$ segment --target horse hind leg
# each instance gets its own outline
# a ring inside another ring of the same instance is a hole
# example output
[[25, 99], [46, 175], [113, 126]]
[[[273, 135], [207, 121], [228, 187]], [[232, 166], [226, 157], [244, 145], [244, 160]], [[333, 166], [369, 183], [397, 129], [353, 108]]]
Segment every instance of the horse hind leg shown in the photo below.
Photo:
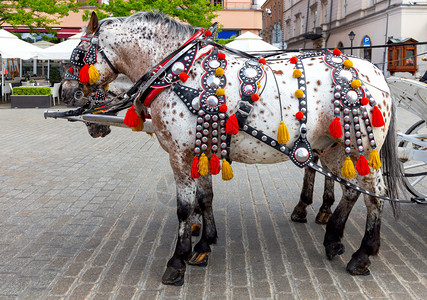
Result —
[[346, 187], [342, 186], [343, 191], [343, 195], [341, 200], [336, 208], [333, 213], [329, 221], [326, 226], [326, 231], [324, 239], [324, 244], [326, 255], [329, 260], [333, 259], [337, 255], [342, 255], [345, 251], [344, 245], [342, 244], [341, 240], [343, 236], [345, 225], [352, 209], [360, 194], [361, 193]]
[[[365, 232], [360, 248], [352, 255], [352, 258], [345, 269], [352, 275], [370, 275], [369, 267], [371, 263], [369, 257], [370, 256], [378, 254], [380, 246], [381, 211], [382, 211], [384, 201], [368, 195], [364, 195], [364, 199], [367, 210], [367, 214]], [[384, 190], [384, 185], [382, 185], [382, 179], [381, 172], [377, 171], [376, 176], [378, 184], [372, 185], [370, 190], [374, 190], [378, 194], [383, 194]]]
[[168, 262], [167, 267], [162, 277], [162, 284], [179, 286], [184, 283], [184, 276], [186, 269], [186, 262], [191, 256], [191, 250], [192, 246], [191, 241], [191, 217], [194, 211], [195, 205], [195, 192], [196, 188], [195, 181], [187, 175], [181, 174], [182, 172], [175, 172], [176, 187], [177, 193], [177, 213], [179, 222], [178, 237], [174, 253]]
[[[293, 211], [291, 215], [291, 220], [295, 222], [303, 223], [307, 223], [307, 206], [312, 204], [313, 200], [313, 195], [315, 176], [315, 171], [308, 167], [304, 167], [304, 173], [303, 184], [298, 204], [295, 206]], [[313, 162], [316, 164], [319, 158], [316, 154], [313, 159]]]
[[194, 247], [192, 258], [187, 262], [192, 265], [201, 266], [207, 266], [208, 260], [208, 255], [211, 251], [210, 245], [215, 244], [217, 239], [217, 232], [213, 214], [212, 205], [213, 199], [212, 180], [212, 176], [204, 176], [199, 178], [197, 187], [196, 196], [197, 201], [201, 211], [203, 223], [202, 230], [202, 235], [198, 243]]

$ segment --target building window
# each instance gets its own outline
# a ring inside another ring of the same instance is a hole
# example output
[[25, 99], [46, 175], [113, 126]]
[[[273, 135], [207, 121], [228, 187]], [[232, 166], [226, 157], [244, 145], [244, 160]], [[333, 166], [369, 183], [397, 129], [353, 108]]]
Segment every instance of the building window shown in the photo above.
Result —
[[321, 18], [320, 24], [327, 24], [328, 22], [328, 10], [327, 1], [322, 1], [321, 6]]
[[317, 22], [318, 11], [317, 10], [317, 6], [316, 4], [312, 6], [310, 10], [310, 16], [312, 27], [312, 31], [315, 31], [316, 26], [318, 25]]
[[342, 49], [344, 47], [342, 42], [340, 41], [337, 45], [337, 47], [338, 49]]
[[211, 3], [214, 5], [218, 5], [223, 6], [223, 1], [221, 0], [211, 0]]
[[411, 38], [403, 41], [394, 39], [391, 39], [386, 43], [390, 45], [398, 43], [399, 45], [389, 47], [388, 52], [388, 70], [392, 75], [396, 72], [409, 72], [414, 75], [417, 70], [417, 59], [416, 61], [417, 50], [416, 45], [406, 45], [408, 44], [417, 43], [417, 41]]

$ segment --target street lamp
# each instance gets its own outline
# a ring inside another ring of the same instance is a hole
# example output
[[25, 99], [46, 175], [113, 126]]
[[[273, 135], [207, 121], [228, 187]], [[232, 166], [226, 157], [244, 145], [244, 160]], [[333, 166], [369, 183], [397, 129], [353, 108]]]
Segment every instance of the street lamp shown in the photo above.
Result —
[[355, 37], [356, 34], [352, 31], [348, 34], [351, 44], [351, 56], [353, 53], [353, 41]]

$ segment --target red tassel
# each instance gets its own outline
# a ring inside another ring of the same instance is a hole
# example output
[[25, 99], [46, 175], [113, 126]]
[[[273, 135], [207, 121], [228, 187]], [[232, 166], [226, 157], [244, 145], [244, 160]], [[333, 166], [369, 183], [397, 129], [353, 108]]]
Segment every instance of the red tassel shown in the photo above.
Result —
[[226, 132], [227, 134], [231, 134], [233, 135], [238, 133], [239, 131], [239, 127], [237, 119], [235, 113], [228, 118], [228, 119], [226, 123]]
[[200, 175], [198, 171], [198, 169], [199, 157], [195, 156], [192, 164], [191, 173], [191, 177], [196, 179], [200, 177]]
[[179, 75], [179, 79], [184, 82], [188, 80], [189, 76], [187, 73], [183, 72], [182, 71]]
[[124, 119], [123, 123], [129, 127], [137, 127], [139, 124], [139, 119], [134, 106], [133, 104], [127, 111]]
[[210, 160], [210, 169], [211, 175], [215, 175], [219, 174], [220, 170], [220, 163], [219, 159], [216, 154], [212, 154], [212, 156]]
[[341, 51], [339, 49], [335, 48], [333, 51], [333, 54], [337, 56], [340, 56], [341, 55]]
[[218, 59], [223, 60], [226, 58], [226, 54], [224, 53], [218, 53]]
[[331, 136], [335, 138], [339, 138], [343, 136], [342, 127], [340, 122], [340, 118], [339, 117], [335, 117], [331, 123], [330, 122], [329, 128]]
[[265, 58], [261, 58], [257, 61], [260, 63], [264, 65], [266, 64], [266, 62]]
[[361, 155], [357, 161], [356, 164], [356, 169], [358, 173], [359, 174], [363, 176], [367, 175], [371, 172], [370, 171], [369, 165], [367, 159], [363, 156], [365, 155]]
[[89, 83], [89, 65], [87, 64], [85, 64], [81, 69], [79, 73], [79, 78], [81, 83], [85, 85]]
[[372, 113], [372, 125], [375, 127], [381, 127], [385, 125], [382, 113], [381, 112], [377, 106], [374, 106]]

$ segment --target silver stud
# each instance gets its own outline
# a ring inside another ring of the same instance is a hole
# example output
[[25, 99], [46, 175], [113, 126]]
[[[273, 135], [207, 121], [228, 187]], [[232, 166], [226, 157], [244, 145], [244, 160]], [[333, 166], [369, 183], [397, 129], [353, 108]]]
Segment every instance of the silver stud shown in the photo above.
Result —
[[351, 148], [350, 147], [346, 147], [345, 149], [345, 153], [349, 154], [351, 152]]
[[207, 150], [207, 145], [205, 144], [204, 143], [201, 147], [202, 150], [205, 151]]
[[347, 115], [344, 116], [344, 121], [347, 122], [351, 121], [350, 120], [350, 117]]
[[227, 156], [227, 150], [223, 150], [222, 149], [221, 154], [223, 157]]
[[374, 138], [374, 134], [373, 133], [369, 133], [368, 137], [370, 138], [368, 139], [373, 139]]
[[212, 128], [217, 129], [218, 127], [218, 123], [217, 122], [213, 122], [212, 124]]
[[208, 129], [204, 129], [203, 131], [203, 135], [208, 135], [209, 134], [209, 130]]
[[200, 139], [202, 137], [202, 133], [201, 132], [197, 132], [196, 134], [196, 138]]
[[295, 151], [294, 156], [297, 161], [301, 163], [306, 162], [309, 157], [309, 152], [306, 148], [300, 147]]
[[203, 118], [202, 117], [198, 117], [197, 122], [198, 123], [200, 124], [203, 123]]
[[358, 149], [359, 152], [363, 152], [363, 146], [359, 146]]
[[202, 130], [202, 126], [201, 125], [197, 125], [196, 128], [197, 131], [201, 131]]
[[349, 124], [345, 124], [344, 127], [345, 130], [349, 130], [350, 129], [350, 125]]
[[198, 112], [199, 116], [202, 116], [206, 113], [202, 110], [201, 110]]
[[211, 115], [210, 114], [206, 114], [204, 118], [207, 122], [208, 121], [211, 119]]
[[376, 144], [374, 140], [371, 140], [370, 143], [371, 146], [374, 147], [376, 146]]
[[213, 130], [212, 132], [212, 136], [216, 137], [218, 135], [218, 131], [217, 130]]
[[198, 147], [195, 148], [195, 152], [196, 154], [200, 153], [200, 148]]
[[224, 113], [220, 113], [219, 116], [220, 119], [224, 119], [225, 118], [225, 114]]
[[360, 130], [360, 124], [355, 124], [354, 128], [356, 129], [354, 130]]
[[274, 146], [272, 147], [276, 146], [276, 142], [274, 141], [272, 141], [271, 144], [271, 146]]
[[365, 119], [365, 124], [367, 125], [371, 124], [370, 123], [369, 119]]
[[359, 131], [358, 130], [355, 134], [357, 138], [360, 138], [361, 136], [361, 132]]
[[200, 146], [202, 142], [200, 141], [202, 140], [197, 139], [195, 142], [196, 147], [197, 146]]
[[340, 112], [340, 108], [335, 108], [334, 111], [335, 114], [339, 114]]
[[266, 140], [267, 142], [267, 136], [263, 136], [262, 135], [261, 140], [265, 142]]
[[367, 126], [366, 128], [368, 132], [371, 132], [372, 131], [372, 127], [371, 126]]
[[224, 142], [222, 143], [221, 144], [221, 148], [226, 148], [227, 146], [228, 145]]
[[359, 117], [355, 116], [353, 119], [354, 122], [357, 123], [359, 122]]
[[350, 145], [351, 141], [348, 139], [345, 140], [345, 145]]
[[357, 144], [361, 144], [362, 142], [363, 141], [359, 138], [356, 140]]
[[216, 145], [212, 145], [212, 151], [216, 152], [218, 150], [218, 146]]
[[245, 124], [243, 127], [243, 131], [244, 129], [246, 131], [248, 128], [247, 124], [246, 126]]
[[218, 119], [218, 115], [213, 115], [212, 118], [212, 120], [216, 122]]
[[213, 137], [212, 140], [213, 145], [214, 144], [218, 143], [218, 138], [217, 137]]
[[255, 130], [253, 130], [252, 133], [253, 136], [256, 136], [257, 135], [257, 131]]
[[349, 138], [350, 136], [350, 132], [348, 131], [346, 131], [344, 135], [345, 135], [346, 138]]
[[209, 128], [210, 124], [208, 122], [204, 122], [203, 125], [204, 128]]

